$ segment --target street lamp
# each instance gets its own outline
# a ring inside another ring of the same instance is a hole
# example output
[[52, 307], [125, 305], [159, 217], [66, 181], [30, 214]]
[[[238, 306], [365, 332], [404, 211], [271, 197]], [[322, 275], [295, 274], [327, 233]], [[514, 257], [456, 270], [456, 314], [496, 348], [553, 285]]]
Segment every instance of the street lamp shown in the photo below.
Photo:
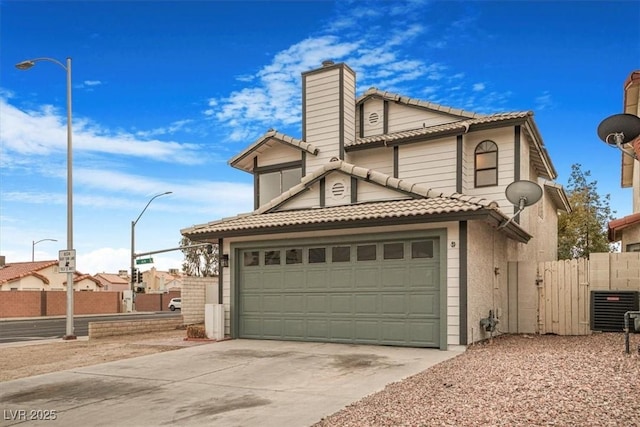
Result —
[[[154, 196], [150, 199], [144, 208], [135, 221], [132, 221], [131, 226], [131, 258], [130, 273], [131, 277], [130, 279], [130, 283], [132, 294], [132, 303], [134, 304], [135, 284], [135, 260], [136, 256], [135, 251], [135, 226], [139, 220], [153, 200], [157, 198], [165, 195], [172, 194], [172, 191], [166, 191], [168, 192], [161, 193]], [[135, 304], [133, 308], [135, 311]]]
[[34, 262], [34, 249], [35, 245], [41, 242], [48, 241], [57, 242], [57, 240], [55, 239], [41, 239], [43, 240], [36, 241], [32, 241], [32, 262]]
[[[67, 86], [66, 90], [67, 100], [67, 251], [73, 251], [73, 200], [72, 171], [73, 167], [72, 160], [72, 101], [71, 90], [72, 86], [71, 81], [71, 57], [66, 58], [66, 66], [56, 59], [44, 57], [19, 62], [16, 66], [19, 70], [27, 70], [33, 67], [37, 62], [44, 61], [52, 62], [63, 68], [66, 72], [66, 80]], [[73, 315], [74, 304], [73, 303], [73, 296], [74, 271], [67, 271], [67, 299], [66, 322], [66, 333], [63, 339], [70, 340], [77, 338], [74, 334]]]

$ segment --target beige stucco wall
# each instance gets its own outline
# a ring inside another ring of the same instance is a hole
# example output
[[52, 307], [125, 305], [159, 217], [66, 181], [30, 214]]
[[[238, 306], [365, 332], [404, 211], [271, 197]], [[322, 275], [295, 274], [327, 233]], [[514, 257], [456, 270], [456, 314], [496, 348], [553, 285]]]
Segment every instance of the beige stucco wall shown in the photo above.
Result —
[[640, 243], [640, 224], [635, 224], [635, 225], [625, 228], [622, 233], [622, 242], [621, 240], [622, 248], [622, 252], [626, 252], [627, 245], [631, 244]]

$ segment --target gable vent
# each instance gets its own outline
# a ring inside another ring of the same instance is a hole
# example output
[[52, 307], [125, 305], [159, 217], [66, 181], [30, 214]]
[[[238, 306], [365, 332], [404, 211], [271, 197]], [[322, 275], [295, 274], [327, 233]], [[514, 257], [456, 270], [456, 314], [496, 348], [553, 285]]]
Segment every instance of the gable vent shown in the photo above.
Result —
[[337, 182], [332, 185], [331, 190], [332, 196], [335, 198], [342, 198], [345, 194], [346, 192], [346, 188], [343, 182]]
[[374, 112], [373, 112], [369, 115], [368, 119], [370, 124], [373, 124], [371, 125], [378, 123], [379, 119], [379, 117], [378, 113]]

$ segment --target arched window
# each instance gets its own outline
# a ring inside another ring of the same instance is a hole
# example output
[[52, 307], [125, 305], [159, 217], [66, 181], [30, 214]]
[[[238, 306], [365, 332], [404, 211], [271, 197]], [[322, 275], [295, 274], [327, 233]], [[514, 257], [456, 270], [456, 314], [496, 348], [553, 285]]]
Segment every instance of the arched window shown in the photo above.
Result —
[[478, 144], [475, 150], [475, 187], [493, 186], [498, 184], [498, 175], [497, 171], [498, 159], [498, 146], [492, 141], [487, 140]]

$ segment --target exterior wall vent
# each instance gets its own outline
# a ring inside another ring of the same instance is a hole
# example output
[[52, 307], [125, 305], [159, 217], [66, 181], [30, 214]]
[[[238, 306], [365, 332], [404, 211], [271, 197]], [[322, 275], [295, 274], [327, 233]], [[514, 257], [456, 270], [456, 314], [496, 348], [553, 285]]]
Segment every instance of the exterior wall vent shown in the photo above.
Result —
[[331, 191], [333, 198], [337, 199], [341, 198], [345, 195], [346, 189], [345, 184], [341, 182], [337, 182], [332, 185], [331, 190]]
[[374, 112], [372, 112], [369, 116], [368, 118], [369, 124], [373, 125], [379, 122], [379, 117], [378, 113]]
[[640, 302], [640, 293], [637, 291], [591, 291], [591, 330], [595, 331], [610, 332], [624, 332], [624, 314], [628, 311], [638, 311]]

